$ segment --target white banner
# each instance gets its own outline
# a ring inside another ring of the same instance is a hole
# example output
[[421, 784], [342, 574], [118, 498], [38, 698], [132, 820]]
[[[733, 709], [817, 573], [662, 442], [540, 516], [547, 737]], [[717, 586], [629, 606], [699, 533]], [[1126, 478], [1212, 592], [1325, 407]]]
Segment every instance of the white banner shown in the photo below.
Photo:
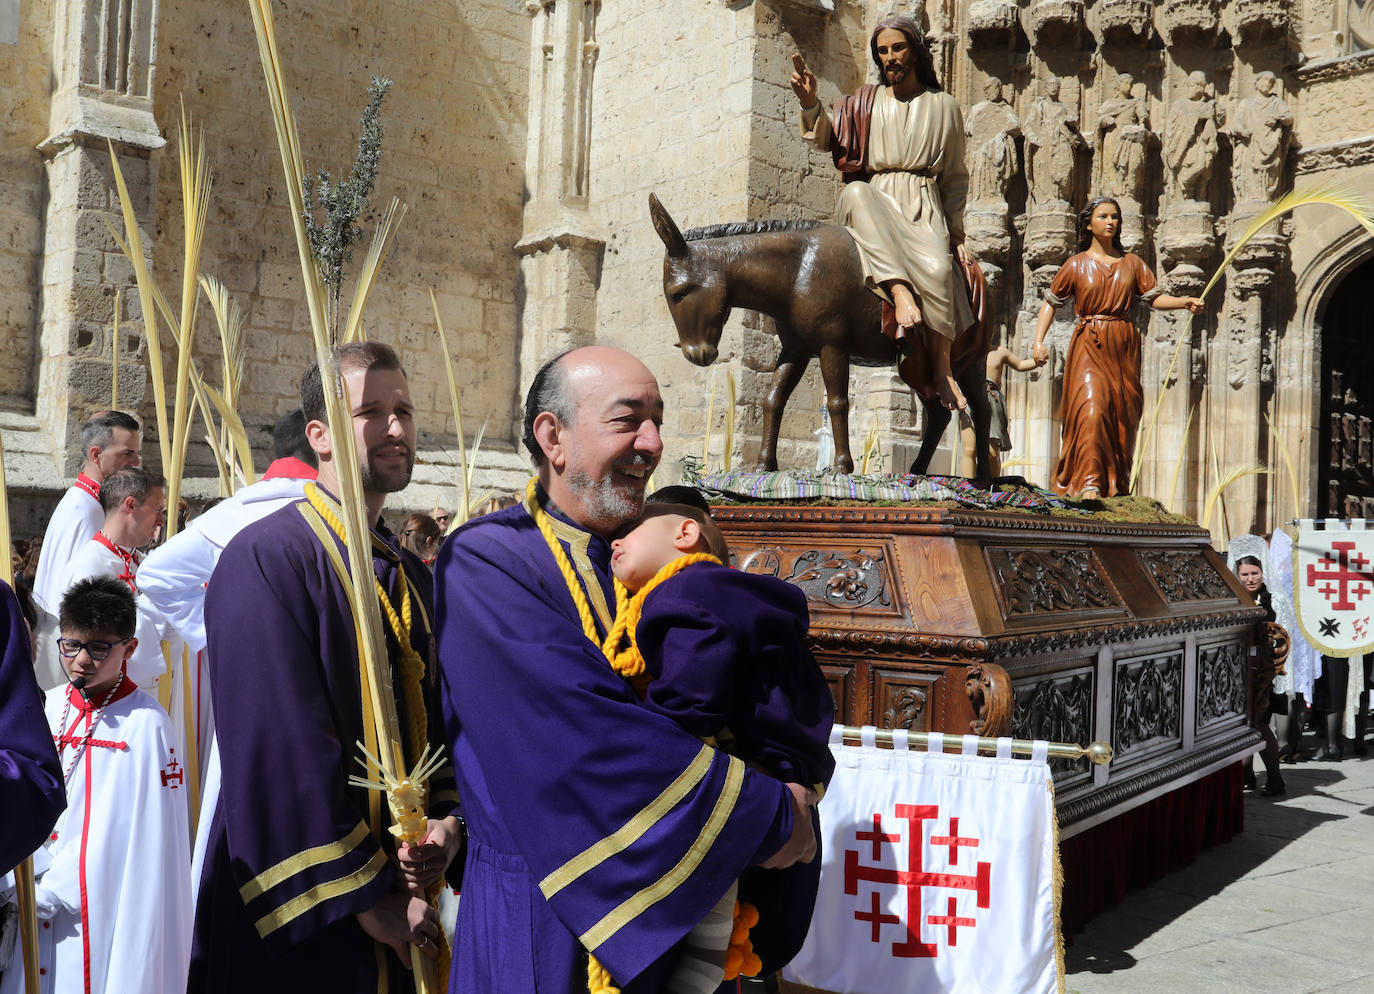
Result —
[[1318, 529], [1312, 520], [1301, 520], [1293, 553], [1293, 597], [1295, 610], [1303, 635], [1320, 652], [1328, 656], [1347, 657], [1374, 650], [1374, 530], [1366, 529], [1364, 519], [1354, 519], [1346, 531], [1341, 522], [1328, 520], [1325, 528]]
[[1010, 739], [1003, 739], [998, 759], [973, 755], [974, 737], [964, 738], [964, 755], [944, 755], [936, 735], [929, 751], [909, 751], [900, 731], [894, 749], [878, 749], [868, 728], [861, 747], [843, 746], [831, 735], [838, 766], [820, 807], [824, 857], [815, 912], [804, 948], [782, 974], [786, 981], [837, 994], [892, 994], [898, 992], [965, 994], [1063, 994], [1063, 978], [1057, 954], [1054, 799], [1043, 742], [1030, 761], [1010, 758]]

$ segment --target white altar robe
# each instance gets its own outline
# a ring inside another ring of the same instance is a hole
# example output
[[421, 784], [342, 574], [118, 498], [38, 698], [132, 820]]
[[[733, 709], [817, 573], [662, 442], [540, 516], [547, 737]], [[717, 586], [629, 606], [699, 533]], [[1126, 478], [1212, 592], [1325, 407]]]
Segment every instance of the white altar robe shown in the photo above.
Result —
[[[45, 994], [85, 991], [83, 978], [89, 974], [91, 994], [180, 994], [185, 990], [190, 958], [192, 915], [186, 806], [177, 795], [184, 783], [184, 771], [172, 745], [170, 720], [149, 694], [137, 689], [106, 707], [95, 723], [92, 743], [79, 753], [67, 786], [68, 806], [45, 845], [34, 854], [39, 933], [40, 990]], [[25, 984], [19, 943], [0, 983], [0, 994], [22, 994]], [[46, 710], [51, 728], [60, 725], [70, 689], [61, 687], [47, 693]], [[73, 704], [65, 722], [79, 740], [86, 732], [86, 714]], [[74, 745], [60, 750], [64, 770], [72, 763]]]
[[[105, 515], [97, 498], [80, 484], [72, 486], [58, 503], [46, 529], [34, 579], [33, 594], [38, 613], [37, 633], [39, 646], [35, 669], [40, 687], [45, 691], [64, 684], [66, 679], [53, 641], [58, 637], [57, 616], [61, 598], [67, 588], [65, 581], [72, 557], [90, 541], [103, 525]], [[98, 486], [82, 477], [84, 484], [97, 490]]]
[[[164, 638], [182, 640], [189, 650], [194, 677], [190, 694], [172, 693], [174, 718], [182, 701], [188, 696], [196, 710], [190, 725], [196, 740], [195, 757], [199, 767], [199, 811], [193, 856], [192, 879], [194, 889], [199, 886], [209, 832], [219, 796], [220, 778], [208, 679], [203, 654], [207, 642], [204, 620], [205, 588], [226, 545], [244, 527], [303, 497], [306, 479], [275, 477], [247, 486], [189, 523], [185, 529], [153, 551], [141, 565], [138, 574], [140, 616], [147, 612], [160, 620]], [[180, 646], [174, 648], [174, 660], [180, 660]], [[176, 727], [188, 727], [183, 715]]]

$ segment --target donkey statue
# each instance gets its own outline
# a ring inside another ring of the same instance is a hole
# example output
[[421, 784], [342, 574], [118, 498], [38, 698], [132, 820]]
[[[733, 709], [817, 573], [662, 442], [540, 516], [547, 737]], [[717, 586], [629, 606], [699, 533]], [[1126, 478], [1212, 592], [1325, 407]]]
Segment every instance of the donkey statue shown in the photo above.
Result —
[[[776, 447], [782, 411], [812, 358], [819, 357], [836, 450], [835, 470], [850, 474], [854, 465], [848, 438], [849, 378], [851, 364], [882, 366], [896, 364], [899, 355], [894, 341], [882, 332], [882, 300], [865, 286], [858, 250], [844, 227], [816, 222], [752, 222], [695, 228], [683, 233], [655, 195], [649, 194], [652, 223], [666, 247], [663, 288], [685, 357], [696, 365], [707, 366], [716, 360], [724, 323], [735, 306], [753, 310], [772, 318], [781, 347], [765, 399], [759, 470], [777, 470]], [[976, 436], [976, 479], [983, 486], [990, 482], [988, 451], [989, 409], [984, 381], [989, 338], [982, 273], [976, 265], [962, 267], [977, 322], [953, 342], [951, 368], [966, 399]], [[921, 400], [924, 413], [922, 444], [909, 472], [926, 472], [952, 413], [939, 402], [932, 376], [933, 368], [923, 334], [897, 371]]]

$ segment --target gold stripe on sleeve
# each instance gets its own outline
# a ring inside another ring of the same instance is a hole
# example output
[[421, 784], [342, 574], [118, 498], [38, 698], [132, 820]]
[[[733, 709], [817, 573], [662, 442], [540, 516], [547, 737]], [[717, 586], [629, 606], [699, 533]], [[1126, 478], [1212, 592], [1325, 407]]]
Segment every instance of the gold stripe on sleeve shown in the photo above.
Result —
[[641, 837], [702, 781], [707, 773], [715, 753], [709, 746], [703, 746], [691, 764], [657, 797], [613, 834], [594, 844], [545, 877], [539, 884], [545, 897], [549, 898], [607, 859], [625, 850]]
[[307, 849], [283, 860], [255, 877], [240, 888], [240, 896], [245, 903], [253, 900], [295, 875], [311, 868], [339, 858], [353, 851], [368, 836], [368, 827], [360, 822], [348, 835], [340, 840]]
[[360, 888], [370, 882], [387, 862], [387, 856], [379, 849], [365, 865], [352, 873], [316, 886], [281, 905], [277, 910], [257, 920], [256, 927], [261, 937], [265, 938], [276, 930], [325, 901]]
[[708, 820], [698, 837], [677, 864], [657, 881], [626, 900], [580, 937], [583, 947], [593, 952], [622, 928], [654, 904], [668, 896], [690, 877], [713, 845], [734, 809], [741, 791], [745, 769], [743, 761], [731, 756], [725, 783]]

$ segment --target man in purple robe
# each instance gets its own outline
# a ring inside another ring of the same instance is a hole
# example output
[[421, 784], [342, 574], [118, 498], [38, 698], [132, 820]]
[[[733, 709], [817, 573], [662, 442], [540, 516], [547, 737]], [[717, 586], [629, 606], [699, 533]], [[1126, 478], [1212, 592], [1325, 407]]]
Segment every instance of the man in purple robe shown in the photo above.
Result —
[[28, 628], [13, 590], [0, 580], [0, 684], [0, 809], [6, 813], [0, 820], [0, 877], [37, 849], [66, 806], [66, 796], [60, 767], [33, 668], [33, 649]]
[[[337, 476], [319, 371], [312, 365], [301, 385], [308, 437], [319, 461], [318, 487], [306, 486], [306, 497], [245, 528], [226, 546], [208, 587], [205, 610], [213, 702], [223, 777], [197, 903], [190, 992], [300, 991], [365, 992], [413, 990], [407, 945], [437, 956], [438, 915], [414, 892], [440, 879], [462, 846], [451, 764], [429, 780], [429, 829], [424, 843], [390, 857], [389, 814], [380, 793], [347, 784], [349, 774], [360, 774], [358, 742], [377, 755], [376, 727], [362, 680], [353, 617], [346, 595], [347, 551], [338, 531]], [[418, 744], [441, 742], [439, 674], [430, 659], [432, 586], [427, 569], [379, 523], [385, 496], [409, 484], [416, 436], [406, 376], [393, 349], [372, 342], [336, 347], [334, 355], [348, 389], [356, 445], [372, 533], [373, 569], [401, 625], [406, 647], [385, 619], [392, 680], [408, 764], [414, 766]]]
[[749, 866], [786, 867], [813, 857], [812, 792], [753, 771], [639, 704], [632, 688], [611, 670], [598, 644], [613, 619], [609, 536], [641, 512], [645, 485], [661, 455], [662, 402], [654, 376], [636, 358], [614, 349], [587, 346], [554, 358], [537, 373], [525, 405], [524, 442], [536, 461], [538, 486], [524, 504], [475, 520], [452, 536], [439, 555], [437, 621], [446, 692], [445, 715], [470, 833], [450, 990], [573, 994], [586, 991], [589, 952], [625, 994], [658, 991], [679, 957], [678, 943]]

